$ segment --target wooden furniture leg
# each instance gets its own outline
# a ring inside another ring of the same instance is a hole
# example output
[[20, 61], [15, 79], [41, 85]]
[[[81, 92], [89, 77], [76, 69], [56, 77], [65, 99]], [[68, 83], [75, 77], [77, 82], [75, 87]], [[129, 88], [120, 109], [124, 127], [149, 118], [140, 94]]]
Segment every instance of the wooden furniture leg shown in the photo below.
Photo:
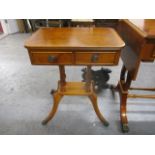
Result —
[[47, 117], [42, 121], [42, 125], [46, 125], [54, 116], [57, 111], [58, 107], [60, 101], [63, 96], [61, 95], [57, 92], [56, 91], [53, 95], [53, 105], [52, 109]]
[[127, 70], [126, 69], [124, 65], [123, 64], [121, 71], [120, 79], [121, 81], [125, 81], [125, 75]]
[[[58, 108], [58, 105], [60, 101], [63, 96], [57, 89], [57, 91], [53, 90], [52, 89], [51, 93], [53, 96], [53, 105], [52, 109], [49, 114], [42, 122], [43, 125], [46, 125], [54, 116]], [[62, 86], [60, 87], [62, 92], [64, 91], [64, 87], [66, 83], [66, 79], [65, 68], [62, 64], [62, 66], [59, 66], [60, 80], [59, 84]]]
[[91, 75], [92, 77], [91, 72], [91, 66], [87, 66], [86, 79], [86, 90], [87, 92], [91, 92], [92, 93], [88, 96], [92, 104], [96, 114], [101, 121], [106, 126], [110, 125], [109, 124], [103, 116], [100, 111], [98, 107], [97, 101], [97, 97], [94, 90], [94, 84], [92, 87], [92, 91], [91, 88], [91, 81], [92, 83], [91, 79]]
[[92, 80], [91, 82], [91, 66], [87, 66], [86, 81], [86, 83], [82, 82], [66, 82], [65, 80], [66, 76], [65, 74], [65, 70], [64, 66], [59, 66], [60, 76], [60, 81], [58, 83], [58, 89], [55, 91], [53, 91], [53, 99], [54, 101], [52, 109], [48, 116], [42, 122], [43, 125], [46, 125], [54, 116], [58, 108], [59, 103], [61, 99], [64, 95], [81, 95], [88, 96], [90, 100], [92, 103], [94, 109], [98, 118], [102, 121], [105, 126], [108, 126], [109, 124], [103, 116], [100, 111], [98, 107], [97, 101], [97, 97], [95, 93], [93, 82]]
[[126, 105], [127, 107], [126, 103], [127, 105], [127, 95], [129, 95], [125, 92], [121, 92], [120, 99], [120, 115], [121, 123], [122, 131], [124, 132], [128, 132], [129, 130], [127, 117], [127, 113], [126, 115], [127, 110]]
[[127, 70], [125, 66], [123, 66], [121, 71], [120, 80], [117, 87], [119, 89], [120, 99], [120, 115], [122, 130], [123, 132], [127, 132], [129, 131], [127, 115], [127, 99], [130, 98], [144, 98], [155, 99], [155, 95], [151, 95], [129, 94], [128, 90], [140, 90], [151, 91], [155, 91], [155, 88], [139, 88], [135, 87], [135, 88], [130, 87], [131, 85], [132, 80], [131, 76], [132, 74], [131, 72]]
[[91, 77], [92, 76], [91, 73], [91, 66], [87, 66], [86, 77], [86, 91], [90, 92], [88, 91], [90, 91]]
[[66, 82], [66, 77], [65, 70], [65, 66], [64, 65], [60, 65], [59, 67], [60, 79], [61, 84], [65, 84]]
[[[65, 66], [63, 65], [59, 65], [59, 69], [60, 79], [60, 84], [63, 86], [65, 86], [66, 82], [66, 77], [65, 70]], [[53, 89], [52, 88], [51, 93], [52, 95], [57, 91]], [[65, 88], [63, 87], [60, 88], [63, 89]], [[62, 90], [62, 91], [63, 91], [64, 90]]]
[[97, 102], [97, 96], [93, 94], [91, 94], [90, 96], [89, 94], [89, 99], [90, 99], [93, 106], [95, 112], [98, 117], [101, 121], [102, 123], [103, 121], [104, 126], [108, 126], [109, 125], [108, 121], [104, 118], [99, 109]]
[[[127, 71], [125, 67], [126, 66], [123, 66], [121, 71], [120, 80], [118, 84], [119, 91], [120, 97], [120, 115], [122, 130], [124, 132], [128, 132], [129, 130], [127, 116], [126, 111], [127, 113], [127, 103], [128, 91], [130, 87], [132, 79], [131, 80], [130, 72], [127, 72]], [[125, 76], [126, 74], [127, 73], [127, 77]]]

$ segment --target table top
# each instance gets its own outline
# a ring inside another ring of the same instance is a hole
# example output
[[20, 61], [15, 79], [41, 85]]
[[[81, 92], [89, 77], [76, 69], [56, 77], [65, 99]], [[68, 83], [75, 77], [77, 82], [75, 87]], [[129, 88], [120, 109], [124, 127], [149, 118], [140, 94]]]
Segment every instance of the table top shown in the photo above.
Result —
[[91, 50], [118, 50], [125, 46], [125, 44], [123, 41], [114, 29], [110, 28], [42, 28], [32, 34], [32, 36], [26, 40], [25, 45], [26, 48], [33, 49], [41, 48], [46, 49], [65, 49], [82, 50], [86, 50], [84, 49]]
[[154, 38], [155, 40], [155, 19], [128, 19], [130, 20], [125, 20], [125, 22], [126, 22], [132, 26], [138, 31], [139, 31], [140, 34], [144, 36], [142, 37], [150, 38]]

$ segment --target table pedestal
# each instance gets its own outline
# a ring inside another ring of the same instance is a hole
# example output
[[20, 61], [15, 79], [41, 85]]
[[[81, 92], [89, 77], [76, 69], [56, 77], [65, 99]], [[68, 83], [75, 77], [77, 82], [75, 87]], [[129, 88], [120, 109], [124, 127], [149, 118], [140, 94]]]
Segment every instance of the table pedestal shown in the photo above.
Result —
[[58, 108], [59, 103], [63, 96], [65, 95], [69, 95], [74, 96], [72, 95], [88, 96], [93, 106], [95, 112], [98, 117], [105, 126], [108, 126], [109, 124], [103, 116], [100, 111], [98, 107], [97, 101], [97, 97], [95, 92], [94, 89], [93, 81], [90, 80], [91, 74], [91, 68], [89, 65], [87, 68], [87, 81], [85, 82], [66, 82], [65, 80], [66, 76], [65, 74], [65, 70], [64, 66], [59, 66], [60, 74], [60, 81], [58, 82], [58, 86], [57, 90], [52, 92], [53, 96], [53, 105], [52, 109], [47, 117], [42, 122], [43, 125], [46, 125], [54, 116]]
[[155, 91], [155, 88], [141, 88], [131, 87], [131, 84], [133, 80], [131, 77], [131, 73], [127, 70], [125, 66], [123, 65], [121, 72], [120, 79], [118, 83], [117, 88], [119, 90], [120, 98], [120, 115], [122, 130], [123, 132], [127, 132], [129, 131], [127, 115], [127, 99], [130, 98], [142, 98], [155, 99], [155, 95], [149, 95], [137, 94], [129, 93], [129, 90], [136, 90]]

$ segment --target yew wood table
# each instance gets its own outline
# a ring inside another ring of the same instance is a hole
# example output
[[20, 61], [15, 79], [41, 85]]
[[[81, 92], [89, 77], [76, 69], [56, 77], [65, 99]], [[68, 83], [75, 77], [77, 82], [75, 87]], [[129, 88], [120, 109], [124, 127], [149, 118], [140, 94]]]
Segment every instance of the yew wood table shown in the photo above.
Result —
[[[110, 28], [42, 28], [36, 32], [26, 41], [25, 46], [28, 50], [31, 62], [34, 65], [58, 65], [60, 73], [60, 80], [58, 83], [58, 89], [55, 91], [53, 91], [53, 95], [54, 101], [52, 109], [47, 117], [43, 120], [42, 124], [44, 125], [48, 123], [52, 119], [56, 112], [60, 101], [64, 95], [81, 95], [88, 96], [98, 117], [102, 121], [105, 126], [108, 126], [108, 123], [103, 116], [100, 111], [97, 104], [97, 97], [95, 93], [94, 88], [93, 81], [91, 81], [91, 66], [104, 65], [117, 65], [120, 55], [121, 50], [125, 44], [114, 29]], [[74, 66], [83, 65], [87, 65], [87, 82], [66, 82], [65, 68], [63, 67], [66, 65], [76, 65]]]
[[128, 50], [124, 50], [121, 54], [122, 62], [123, 60], [123, 65], [120, 77], [120, 82], [119, 80], [118, 86], [120, 94], [121, 104], [120, 109], [120, 113], [122, 128], [123, 132], [128, 132], [129, 128], [128, 125], [127, 114], [127, 100], [129, 97], [132, 98], [146, 98], [155, 99], [155, 95], [151, 95], [129, 94], [129, 90], [140, 90], [151, 91], [155, 91], [155, 88], [132, 88], [131, 85], [132, 81], [136, 80], [137, 76], [140, 66], [141, 62], [153, 62], [155, 58], [155, 19], [135, 19], [133, 20], [121, 20], [119, 23], [118, 27], [118, 31], [122, 37], [128, 47], [129, 47]]

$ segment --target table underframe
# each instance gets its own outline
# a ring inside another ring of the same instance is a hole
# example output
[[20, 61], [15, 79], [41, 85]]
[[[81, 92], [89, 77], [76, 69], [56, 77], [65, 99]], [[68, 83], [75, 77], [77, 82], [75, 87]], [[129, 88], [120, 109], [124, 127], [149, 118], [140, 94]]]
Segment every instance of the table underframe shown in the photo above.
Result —
[[98, 105], [97, 100], [97, 96], [94, 89], [94, 85], [92, 80], [91, 79], [91, 66], [87, 66], [86, 81], [87, 82], [66, 82], [65, 66], [63, 65], [59, 65], [60, 80], [58, 82], [58, 86], [57, 90], [52, 91], [53, 99], [53, 106], [47, 117], [42, 121], [42, 124], [45, 125], [54, 117], [57, 111], [58, 107], [59, 104], [64, 95], [68, 95], [71, 96], [75, 95], [84, 96], [88, 96], [93, 106], [95, 112], [98, 117], [105, 126], [108, 126], [109, 124], [107, 120], [104, 117], [100, 111]]

